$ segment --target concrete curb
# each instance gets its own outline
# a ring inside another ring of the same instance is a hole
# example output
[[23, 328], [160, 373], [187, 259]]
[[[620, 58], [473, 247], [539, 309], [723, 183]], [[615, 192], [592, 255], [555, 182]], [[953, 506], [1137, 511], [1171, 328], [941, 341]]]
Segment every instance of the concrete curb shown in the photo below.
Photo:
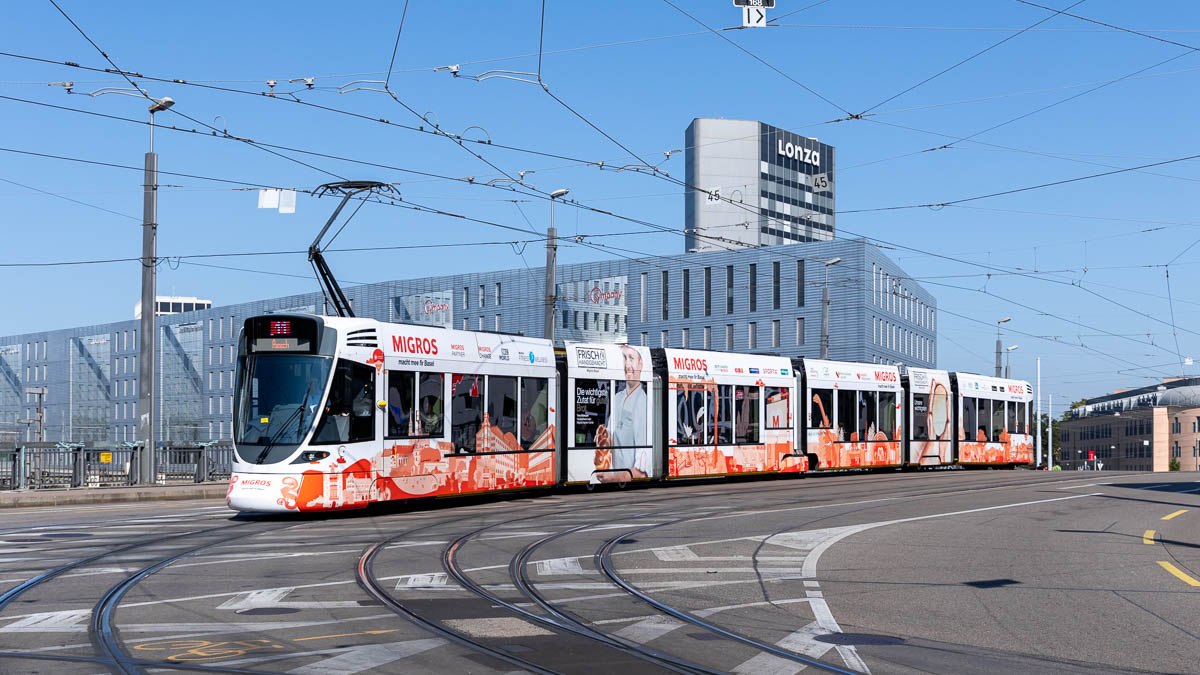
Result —
[[223, 500], [228, 490], [228, 483], [133, 487], [125, 488], [89, 488], [11, 491], [0, 492], [0, 509], [48, 506], [77, 505], [206, 499]]

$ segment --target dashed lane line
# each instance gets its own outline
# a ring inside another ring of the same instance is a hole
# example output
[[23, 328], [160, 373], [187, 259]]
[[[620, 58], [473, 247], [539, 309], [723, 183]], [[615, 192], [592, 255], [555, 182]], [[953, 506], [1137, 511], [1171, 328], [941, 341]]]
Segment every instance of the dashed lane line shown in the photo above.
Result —
[[1187, 512], [1189, 509], [1182, 509], [1167, 515], [1161, 518], [1161, 520], [1167, 521], [1172, 519]]
[[1166, 561], [1158, 561], [1158, 564], [1171, 574], [1188, 584], [1189, 586], [1200, 587], [1200, 581], [1199, 581], [1187, 574], [1171, 563]]
[[1156, 530], [1146, 530], [1143, 535], [1142, 542], [1144, 544], [1151, 545], [1155, 545], [1155, 538]]

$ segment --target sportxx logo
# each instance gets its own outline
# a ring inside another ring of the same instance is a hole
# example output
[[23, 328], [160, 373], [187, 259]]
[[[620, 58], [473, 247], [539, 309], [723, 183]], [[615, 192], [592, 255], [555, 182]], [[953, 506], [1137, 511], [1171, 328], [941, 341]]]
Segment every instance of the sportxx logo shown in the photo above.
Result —
[[431, 314], [436, 312], [448, 310], [449, 308], [449, 304], [444, 302], [436, 302], [432, 299], [426, 299], [424, 303], [424, 314]]
[[603, 291], [599, 286], [596, 286], [591, 289], [590, 299], [592, 303], [598, 304], [608, 300], [619, 300], [622, 294], [620, 290]]

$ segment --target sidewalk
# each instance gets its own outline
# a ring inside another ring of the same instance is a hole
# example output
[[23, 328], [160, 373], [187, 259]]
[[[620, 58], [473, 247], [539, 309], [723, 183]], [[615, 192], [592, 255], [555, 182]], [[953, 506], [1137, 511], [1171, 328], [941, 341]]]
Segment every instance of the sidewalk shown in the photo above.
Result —
[[227, 492], [228, 482], [215, 483], [125, 487], [24, 490], [0, 491], [0, 509], [48, 506], [78, 505], [179, 500], [197, 500], [202, 499], [223, 500]]

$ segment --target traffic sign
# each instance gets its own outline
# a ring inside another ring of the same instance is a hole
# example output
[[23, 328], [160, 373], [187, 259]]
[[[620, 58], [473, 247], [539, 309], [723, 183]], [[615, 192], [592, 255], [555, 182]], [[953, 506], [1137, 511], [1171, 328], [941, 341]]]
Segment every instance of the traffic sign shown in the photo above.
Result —
[[758, 7], [745, 6], [743, 12], [743, 27], [763, 27], [767, 26], [765, 10]]
[[112, 452], [100, 452], [100, 463], [111, 464], [112, 462]]
[[766, 9], [775, 7], [775, 0], [733, 0], [733, 5], [741, 7], [756, 7]]

